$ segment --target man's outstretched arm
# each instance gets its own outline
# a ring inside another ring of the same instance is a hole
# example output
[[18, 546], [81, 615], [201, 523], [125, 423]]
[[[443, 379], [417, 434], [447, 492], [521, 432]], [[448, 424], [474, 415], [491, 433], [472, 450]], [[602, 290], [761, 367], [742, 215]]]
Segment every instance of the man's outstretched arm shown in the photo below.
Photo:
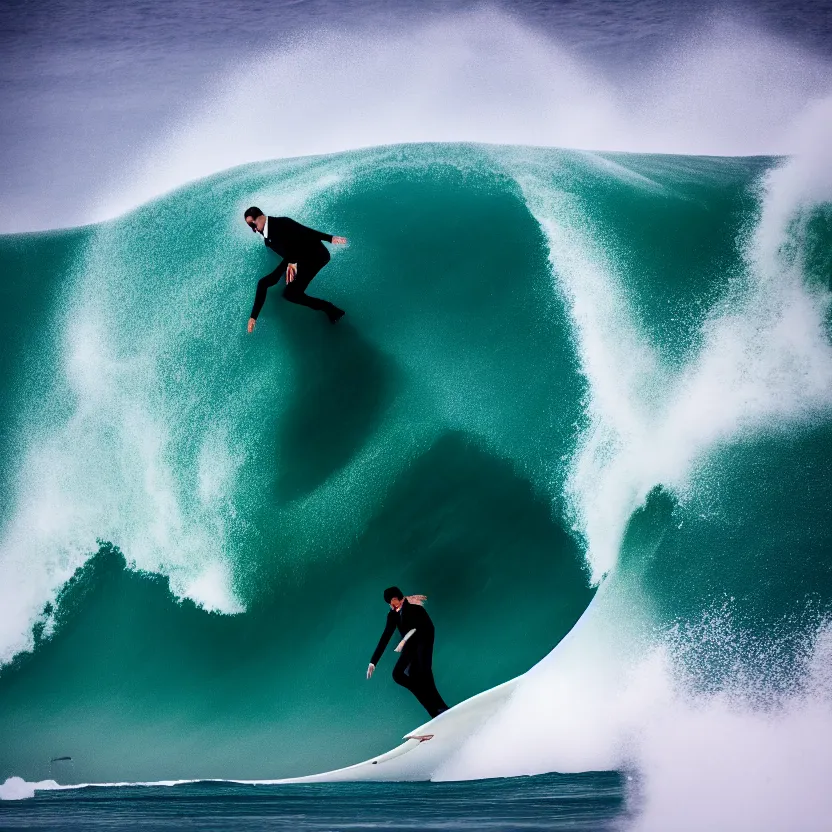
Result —
[[348, 242], [345, 237], [328, 234], [304, 225], [290, 218], [285, 218], [285, 222], [290, 226], [289, 232], [297, 240], [319, 240], [337, 245], [344, 245]]
[[337, 245], [346, 245], [348, 241], [344, 236], [331, 235], [309, 228], [307, 230], [316, 236], [322, 241]]
[[330, 243], [335, 239], [333, 235], [327, 234], [314, 229], [308, 229], [313, 233], [322, 241]]
[[248, 333], [253, 331], [255, 323], [264, 304], [268, 288], [277, 284], [286, 270], [288, 260], [284, 259], [273, 272], [265, 276], [258, 281], [255, 298], [250, 318], [248, 324]]
[[298, 241], [305, 239], [310, 241], [312, 238], [331, 243], [333, 240], [333, 236], [304, 225], [290, 218], [286, 218], [282, 221], [286, 224], [282, 227]]
[[391, 612], [388, 616], [384, 631], [374, 652], [367, 672], [367, 678], [369, 679], [388, 644], [391, 637], [396, 628], [396, 624], [395, 613]]

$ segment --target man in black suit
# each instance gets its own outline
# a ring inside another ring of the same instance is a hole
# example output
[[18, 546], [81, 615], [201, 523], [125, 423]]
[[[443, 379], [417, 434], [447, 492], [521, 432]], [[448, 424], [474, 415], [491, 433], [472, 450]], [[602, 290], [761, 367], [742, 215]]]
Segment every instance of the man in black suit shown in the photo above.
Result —
[[330, 260], [330, 255], [322, 241], [344, 246], [347, 242], [346, 238], [325, 234], [302, 225], [287, 217], [266, 217], [259, 208], [253, 206], [244, 212], [245, 222], [253, 231], [262, 235], [267, 246], [283, 258], [277, 268], [258, 282], [254, 303], [248, 325], [248, 333], [253, 332], [257, 318], [263, 306], [268, 288], [277, 284], [285, 271], [287, 284], [282, 294], [286, 300], [324, 312], [332, 324], [336, 323], [346, 313], [334, 304], [305, 294], [309, 283]]
[[370, 679], [394, 631], [398, 627], [403, 638], [394, 651], [402, 653], [392, 673], [394, 681], [411, 691], [433, 718], [448, 708], [436, 687], [432, 671], [432, 656], [434, 641], [434, 626], [427, 612], [422, 605], [426, 596], [414, 595], [405, 597], [398, 587], [390, 587], [384, 591], [384, 601], [390, 605], [386, 625], [367, 670], [367, 679]]

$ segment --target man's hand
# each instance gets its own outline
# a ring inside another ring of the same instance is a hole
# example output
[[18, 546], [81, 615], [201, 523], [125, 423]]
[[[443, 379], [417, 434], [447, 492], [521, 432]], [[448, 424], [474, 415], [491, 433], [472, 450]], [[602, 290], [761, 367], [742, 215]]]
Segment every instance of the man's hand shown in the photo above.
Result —
[[251, 334], [254, 330], [256, 323], [256, 319], [254, 318], [249, 318], [247, 328], [248, 333]]
[[347, 238], [339, 236], [332, 236], [332, 244], [337, 245], [346, 245], [348, 241], [347, 242]]
[[297, 263], [293, 263], [288, 265], [286, 272], [286, 284], [288, 285], [293, 282], [296, 276], [297, 270]]
[[367, 670], [366, 677], [369, 680], [372, 676], [375, 669], [375, 665], [371, 663], [370, 663]]

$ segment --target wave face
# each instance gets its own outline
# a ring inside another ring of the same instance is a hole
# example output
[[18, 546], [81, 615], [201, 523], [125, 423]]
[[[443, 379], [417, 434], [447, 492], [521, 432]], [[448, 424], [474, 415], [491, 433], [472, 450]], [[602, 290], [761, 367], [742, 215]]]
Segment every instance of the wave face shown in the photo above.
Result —
[[[438, 633], [435, 672], [444, 697], [454, 702], [527, 670], [576, 630], [527, 675], [510, 706], [436, 777], [471, 777], [622, 767], [640, 759], [664, 760], [665, 747], [636, 743], [684, 691], [697, 700], [739, 690], [743, 715], [794, 696], [813, 680], [832, 595], [831, 545], [832, 359], [828, 315], [832, 221], [827, 143], [810, 144], [797, 159], [676, 157], [450, 144], [398, 146], [238, 167], [187, 186], [106, 224], [75, 231], [0, 238], [4, 280], [4, 521], [0, 554], [0, 774], [43, 780], [53, 756], [73, 756], [60, 781], [281, 776], [346, 764], [382, 751], [422, 717], [417, 706], [389, 680], [389, 657], [369, 685], [362, 674], [383, 622], [382, 588], [392, 582], [428, 595]], [[349, 237], [313, 288], [349, 311], [336, 328], [272, 294], [252, 338], [243, 332], [255, 284], [273, 261], [241, 223], [242, 209], [252, 203]]]

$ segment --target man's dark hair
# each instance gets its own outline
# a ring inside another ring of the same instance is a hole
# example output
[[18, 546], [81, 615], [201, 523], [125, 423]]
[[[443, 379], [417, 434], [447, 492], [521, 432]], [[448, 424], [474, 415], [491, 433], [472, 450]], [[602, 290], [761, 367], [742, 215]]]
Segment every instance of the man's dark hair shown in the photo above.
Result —
[[384, 590], [384, 598], [385, 602], [389, 604], [393, 598], [400, 599], [404, 599], [404, 593], [397, 587], [393, 586], [388, 588]]
[[256, 206], [252, 206], [245, 211], [244, 215], [244, 219], [248, 219], [250, 217], [255, 219], [264, 213]]

